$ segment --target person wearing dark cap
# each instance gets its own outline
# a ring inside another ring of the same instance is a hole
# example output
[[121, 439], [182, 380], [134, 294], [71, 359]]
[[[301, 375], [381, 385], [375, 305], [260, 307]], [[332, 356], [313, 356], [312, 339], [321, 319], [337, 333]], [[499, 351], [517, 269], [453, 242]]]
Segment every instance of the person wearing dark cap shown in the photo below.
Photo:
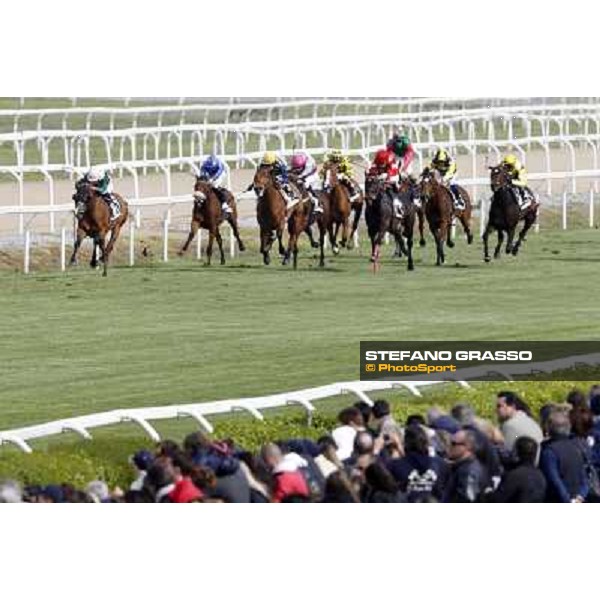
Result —
[[154, 455], [150, 452], [146, 450], [142, 450], [138, 452], [131, 458], [131, 462], [137, 473], [137, 477], [130, 487], [130, 491], [139, 492], [143, 489], [145, 479], [148, 470], [154, 461]]
[[515, 442], [515, 450], [516, 466], [505, 473], [497, 490], [485, 497], [485, 502], [496, 503], [543, 503], [546, 496], [547, 485], [543, 474], [536, 466], [539, 451], [538, 444], [530, 438], [522, 437]]
[[407, 427], [405, 431], [405, 441], [404, 446], [405, 456], [388, 462], [386, 466], [399, 485], [401, 491], [407, 494], [408, 502], [421, 502], [433, 499], [438, 501], [442, 499], [449, 474], [449, 469], [444, 460], [438, 457], [431, 456], [429, 439], [425, 429], [419, 425]]
[[403, 430], [396, 422], [391, 413], [391, 408], [388, 402], [384, 400], [377, 400], [374, 404], [372, 411], [375, 427], [377, 435], [389, 438], [394, 437], [402, 440], [404, 434]]

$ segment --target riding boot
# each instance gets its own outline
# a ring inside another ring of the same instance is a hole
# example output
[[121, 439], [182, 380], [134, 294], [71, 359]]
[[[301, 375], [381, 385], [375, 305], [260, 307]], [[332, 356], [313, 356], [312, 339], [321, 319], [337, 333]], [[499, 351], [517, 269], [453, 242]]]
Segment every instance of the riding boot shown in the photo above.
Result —
[[221, 203], [221, 209], [225, 216], [231, 215], [233, 211], [229, 205], [228, 200], [228, 196], [227, 191], [223, 188], [214, 188]]

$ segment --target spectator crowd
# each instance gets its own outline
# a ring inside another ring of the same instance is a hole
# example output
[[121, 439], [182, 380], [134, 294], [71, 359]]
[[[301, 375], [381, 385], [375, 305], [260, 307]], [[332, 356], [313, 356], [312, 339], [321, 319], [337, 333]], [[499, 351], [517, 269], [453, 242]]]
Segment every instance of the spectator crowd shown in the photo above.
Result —
[[433, 407], [426, 416], [413, 415], [404, 423], [397, 423], [386, 400], [375, 401], [374, 407], [361, 402], [339, 413], [339, 426], [316, 442], [305, 438], [267, 442], [257, 454], [239, 447], [234, 440], [215, 441], [202, 433], [192, 433], [180, 445], [172, 441], [161, 442], [154, 451], [140, 450], [131, 459], [132, 472], [130, 488], [110, 490], [105, 481], [93, 481], [82, 491], [68, 485], [22, 486], [16, 481], [0, 481], [0, 502], [100, 503], [115, 502], [138, 503], [313, 503], [575, 503], [600, 502], [600, 387], [593, 387], [588, 395], [574, 390], [563, 404], [547, 404], [536, 416], [515, 392], [499, 392], [496, 401], [497, 424], [480, 417], [469, 404], [457, 404], [449, 413]]

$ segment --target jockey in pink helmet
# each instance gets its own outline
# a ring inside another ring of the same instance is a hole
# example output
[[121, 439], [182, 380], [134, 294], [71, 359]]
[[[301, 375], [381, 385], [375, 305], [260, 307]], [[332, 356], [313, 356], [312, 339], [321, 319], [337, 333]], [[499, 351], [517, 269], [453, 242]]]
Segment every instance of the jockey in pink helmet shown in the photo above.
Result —
[[309, 194], [313, 202], [315, 213], [322, 213], [323, 209], [320, 205], [319, 198], [315, 190], [319, 182], [318, 173], [318, 166], [315, 160], [305, 152], [299, 152], [294, 154], [291, 160], [291, 174], [295, 179]]

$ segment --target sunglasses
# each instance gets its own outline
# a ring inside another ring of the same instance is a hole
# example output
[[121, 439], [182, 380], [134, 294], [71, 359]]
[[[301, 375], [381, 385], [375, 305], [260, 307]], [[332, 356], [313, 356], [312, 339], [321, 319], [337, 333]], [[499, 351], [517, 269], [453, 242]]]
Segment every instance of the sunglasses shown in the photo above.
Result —
[[462, 442], [452, 441], [451, 444], [452, 447], [456, 447], [465, 446], [465, 442]]

